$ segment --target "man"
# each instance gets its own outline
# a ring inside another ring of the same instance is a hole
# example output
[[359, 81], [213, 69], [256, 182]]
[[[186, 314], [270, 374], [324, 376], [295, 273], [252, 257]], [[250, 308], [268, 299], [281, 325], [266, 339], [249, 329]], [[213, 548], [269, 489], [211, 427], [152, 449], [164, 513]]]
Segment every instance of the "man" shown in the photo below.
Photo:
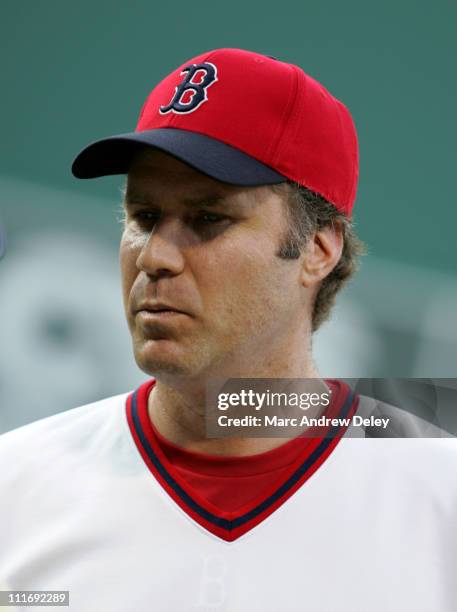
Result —
[[[69, 590], [73, 610], [318, 610], [322, 611], [453, 610], [456, 594], [453, 572], [457, 558], [455, 523], [456, 482], [448, 467], [457, 463], [453, 440], [351, 440], [345, 419], [372, 411], [341, 381], [321, 379], [312, 360], [311, 336], [329, 313], [336, 292], [353, 271], [361, 248], [350, 223], [358, 175], [357, 140], [352, 120], [346, 107], [297, 66], [245, 50], [219, 49], [186, 62], [154, 88], [143, 107], [136, 132], [95, 142], [79, 154], [72, 167], [79, 178], [126, 173], [125, 219], [120, 251], [124, 304], [137, 364], [152, 378], [138, 390], [58, 415], [3, 436], [0, 448], [3, 499], [0, 577], [4, 589]], [[219, 379], [313, 379], [332, 399], [325, 408], [317, 406], [313, 413], [342, 423], [310, 436], [307, 427], [286, 439], [267, 435], [211, 438], [206, 435], [207, 383]]]

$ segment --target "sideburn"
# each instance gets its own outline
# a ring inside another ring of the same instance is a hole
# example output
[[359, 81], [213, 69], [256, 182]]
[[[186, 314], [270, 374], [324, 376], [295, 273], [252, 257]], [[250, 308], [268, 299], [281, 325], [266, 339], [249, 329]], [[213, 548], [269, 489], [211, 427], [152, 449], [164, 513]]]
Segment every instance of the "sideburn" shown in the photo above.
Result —
[[301, 240], [301, 244], [297, 237], [296, 232], [290, 227], [287, 233], [282, 239], [275, 255], [281, 259], [288, 260], [295, 260], [299, 258], [301, 254], [301, 248], [304, 247]]

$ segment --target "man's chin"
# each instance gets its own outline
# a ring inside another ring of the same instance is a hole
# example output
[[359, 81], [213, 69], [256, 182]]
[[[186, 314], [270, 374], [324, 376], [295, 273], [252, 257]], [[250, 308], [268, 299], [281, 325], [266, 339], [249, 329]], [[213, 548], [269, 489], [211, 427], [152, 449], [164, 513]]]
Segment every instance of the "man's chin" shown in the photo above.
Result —
[[147, 374], [159, 380], [164, 377], [176, 376], [177, 377], [194, 377], [198, 368], [194, 361], [195, 355], [189, 355], [182, 351], [176, 350], [177, 347], [172, 347], [175, 349], [170, 350], [171, 347], [160, 346], [160, 341], [154, 346], [149, 342], [139, 348], [134, 349], [135, 359], [139, 368]]

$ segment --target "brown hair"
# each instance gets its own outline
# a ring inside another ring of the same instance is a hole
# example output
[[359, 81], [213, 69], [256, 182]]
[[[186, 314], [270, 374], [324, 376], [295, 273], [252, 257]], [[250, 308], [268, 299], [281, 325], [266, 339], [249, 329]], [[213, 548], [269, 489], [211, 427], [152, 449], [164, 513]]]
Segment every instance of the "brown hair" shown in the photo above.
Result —
[[312, 316], [312, 332], [316, 331], [324, 321], [328, 319], [335, 300], [336, 295], [342, 287], [353, 275], [358, 267], [358, 258], [366, 253], [366, 248], [363, 242], [356, 236], [352, 221], [343, 213], [337, 210], [334, 205], [318, 194], [296, 183], [288, 182], [283, 184], [273, 186], [273, 190], [279, 193], [286, 193], [286, 199], [289, 224], [288, 232], [279, 249], [278, 256], [284, 259], [297, 259], [310, 236], [324, 227], [340, 225], [343, 237], [343, 250], [339, 261], [330, 273], [323, 279], [319, 288], [314, 302]]

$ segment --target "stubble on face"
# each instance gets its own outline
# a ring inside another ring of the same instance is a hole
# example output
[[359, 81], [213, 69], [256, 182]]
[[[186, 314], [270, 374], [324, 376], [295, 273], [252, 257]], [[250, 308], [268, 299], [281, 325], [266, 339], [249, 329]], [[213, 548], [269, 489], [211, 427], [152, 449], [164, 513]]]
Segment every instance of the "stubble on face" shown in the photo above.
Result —
[[[297, 316], [302, 299], [298, 278], [299, 268], [297, 262], [285, 261], [279, 256], [281, 239], [288, 232], [281, 198], [266, 187], [244, 189], [227, 186], [208, 178], [164, 154], [153, 152], [139, 158], [132, 168], [127, 188], [142, 193], [145, 202], [159, 202], [165, 221], [152, 228], [138, 224], [128, 213], [120, 251], [124, 301], [136, 359], [140, 368], [156, 378], [243, 375], [256, 370], [256, 362], [259, 371], [271, 361], [268, 352], [276, 347], [282, 335], [285, 342]], [[187, 213], [182, 203], [188, 195], [216, 192], [224, 197], [224, 206], [213, 209], [215, 213], [227, 214], [229, 218], [214, 229], [196, 227], [188, 221], [199, 209], [198, 205]], [[131, 308], [144, 299], [158, 300], [185, 308], [192, 314], [171, 321], [140, 323]], [[164, 250], [156, 253], [168, 270], [159, 271], [154, 260], [154, 239]], [[138, 266], [140, 253], [147, 253], [151, 249]]]

